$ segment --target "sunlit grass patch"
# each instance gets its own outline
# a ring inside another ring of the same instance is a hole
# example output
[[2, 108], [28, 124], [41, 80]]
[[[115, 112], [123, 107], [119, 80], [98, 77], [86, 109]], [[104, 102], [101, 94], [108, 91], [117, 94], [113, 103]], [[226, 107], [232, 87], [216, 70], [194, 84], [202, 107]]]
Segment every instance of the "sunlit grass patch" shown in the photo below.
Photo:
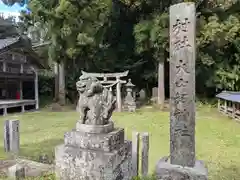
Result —
[[[199, 108], [196, 114], [196, 148], [197, 158], [205, 161], [209, 171], [209, 180], [236, 180], [240, 178], [240, 124], [219, 114], [215, 109], [207, 108]], [[40, 154], [48, 154], [48, 156], [54, 158], [54, 149], [56, 145], [63, 143], [63, 138], [64, 132], [69, 131], [74, 127], [79, 115], [75, 111], [61, 112], [54, 112], [40, 111], [28, 113], [12, 115], [0, 118], [2, 124], [2, 128], [0, 128], [0, 138], [3, 139], [3, 126], [4, 120], [14, 118], [20, 119], [20, 139], [21, 149], [19, 155], [25, 157], [36, 160], [37, 160]], [[114, 113], [112, 118], [115, 122], [117, 126], [125, 127], [126, 138], [131, 139], [132, 131], [145, 132], [149, 132], [150, 136], [150, 145], [149, 164], [150, 172], [153, 172], [156, 164], [159, 159], [164, 156], [169, 155], [169, 112], [160, 112], [150, 108], [146, 108], [135, 113]], [[4, 153], [3, 142], [0, 148], [0, 158], [2, 159], [8, 156]]]

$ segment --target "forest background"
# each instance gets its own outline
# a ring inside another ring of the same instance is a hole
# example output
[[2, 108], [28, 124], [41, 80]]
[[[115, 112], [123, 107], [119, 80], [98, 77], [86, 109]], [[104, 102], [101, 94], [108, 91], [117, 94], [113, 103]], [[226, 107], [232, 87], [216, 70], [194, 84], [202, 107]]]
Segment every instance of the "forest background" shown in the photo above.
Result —
[[[28, 3], [28, 10], [21, 13], [21, 21], [17, 23], [18, 30], [18, 34], [31, 36], [33, 46], [39, 54], [50, 68], [41, 72], [39, 84], [41, 98], [51, 97], [63, 105], [67, 102], [75, 103], [76, 99], [76, 93], [75, 83], [81, 74], [81, 70], [89, 72], [120, 72], [129, 70], [129, 77], [138, 89], [146, 88], [148, 96], [151, 96], [151, 88], [158, 86], [158, 69], [161, 68], [160, 74], [165, 80], [161, 82], [165, 93], [166, 99], [169, 95], [169, 64], [168, 60], [169, 52], [169, 7], [173, 4], [187, 1], [176, 0], [69, 0], [30, 0]], [[240, 91], [240, 2], [236, 0], [195, 0], [197, 12], [197, 41], [196, 78], [196, 93], [199, 98], [213, 98], [217, 92], [223, 90]], [[15, 36], [16, 34], [8, 31], [4, 36]]]

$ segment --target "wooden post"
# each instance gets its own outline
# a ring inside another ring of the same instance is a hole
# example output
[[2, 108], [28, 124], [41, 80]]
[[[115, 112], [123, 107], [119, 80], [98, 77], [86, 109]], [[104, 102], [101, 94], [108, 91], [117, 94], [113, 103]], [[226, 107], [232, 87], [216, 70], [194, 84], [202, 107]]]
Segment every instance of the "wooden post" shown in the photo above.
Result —
[[24, 113], [25, 111], [25, 106], [23, 104], [21, 107], [21, 112]]
[[6, 116], [7, 114], [7, 107], [4, 107], [3, 110], [3, 116]]
[[136, 177], [138, 176], [139, 162], [139, 158], [138, 160], [139, 156], [139, 133], [137, 132], [133, 132], [132, 135], [132, 177]]
[[158, 67], [158, 102], [157, 100], [159, 106], [160, 105], [161, 105], [161, 109], [165, 108], [164, 107], [165, 96], [164, 77], [164, 59], [161, 59], [161, 62], [159, 62]]
[[236, 110], [236, 103], [235, 102], [231, 102], [233, 103], [232, 110], [232, 118], [235, 118]]
[[19, 85], [19, 89], [20, 93], [19, 91], [20, 95], [20, 98], [22, 101], [23, 97], [23, 85], [22, 87], [23, 84], [21, 79], [20, 78]]
[[220, 111], [221, 102], [219, 98], [218, 101], [218, 111]]
[[59, 95], [59, 66], [57, 62], [54, 63], [54, 68], [55, 82], [55, 90], [54, 97], [55, 101], [58, 101]]
[[36, 109], [39, 109], [39, 96], [38, 92], [39, 94], [38, 89], [38, 73], [36, 69], [35, 70], [35, 78], [34, 82], [35, 88], [35, 97], [36, 105]]
[[224, 103], [224, 111], [226, 115], [227, 113], [227, 100], [225, 100]]
[[235, 120], [239, 121], [240, 116], [239, 115], [239, 103], [236, 103], [235, 108], [236, 112], [235, 110]]
[[142, 161], [141, 166], [142, 170], [141, 173], [142, 171], [142, 176], [145, 177], [148, 175], [148, 162], [149, 146], [149, 135], [146, 131], [146, 133], [143, 133], [142, 136]]
[[[21, 101], [23, 98], [23, 83], [21, 78], [19, 83], [20, 97]], [[22, 75], [23, 71], [23, 64], [21, 64], [20, 72]]]
[[116, 78], [118, 82], [116, 87], [117, 95], [116, 94], [117, 98], [117, 102], [118, 112], [121, 112], [122, 110], [122, 106], [121, 91], [121, 86], [120, 79], [121, 78], [117, 77]]
[[65, 64], [63, 63], [66, 63], [62, 60], [59, 64], [59, 98], [58, 98], [60, 105], [64, 105], [66, 104], [65, 91]]
[[3, 61], [3, 72], [6, 72], [6, 63], [7, 62]]

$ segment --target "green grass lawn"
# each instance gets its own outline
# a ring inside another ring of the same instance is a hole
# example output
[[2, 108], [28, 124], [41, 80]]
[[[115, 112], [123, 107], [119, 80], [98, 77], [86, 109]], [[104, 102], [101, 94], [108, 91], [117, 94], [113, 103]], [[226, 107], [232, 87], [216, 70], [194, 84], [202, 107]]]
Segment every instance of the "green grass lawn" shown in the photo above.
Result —
[[[197, 111], [196, 124], [196, 143], [197, 159], [204, 160], [208, 167], [210, 180], [237, 180], [240, 176], [240, 124], [217, 113], [215, 109], [206, 108], [202, 108]], [[0, 128], [0, 138], [3, 139], [3, 124], [5, 119], [18, 119], [21, 121], [20, 126], [20, 139], [21, 147], [20, 156], [36, 159], [43, 153], [52, 156], [54, 152], [54, 147], [59, 144], [63, 143], [63, 138], [64, 132], [69, 131], [74, 127], [79, 115], [75, 111], [61, 112], [49, 112], [42, 110], [43, 111], [20, 114], [10, 115], [6, 117], [0, 117], [2, 128]], [[131, 139], [131, 135], [133, 131], [144, 132], [150, 132], [150, 153], [149, 155], [150, 171], [153, 172], [156, 162], [163, 156], [169, 155], [169, 112], [160, 112], [147, 108], [135, 113], [114, 113], [113, 118], [117, 125], [125, 128], [126, 134], [126, 138]], [[6, 158], [6, 154], [4, 153], [3, 142], [0, 146], [0, 159]]]

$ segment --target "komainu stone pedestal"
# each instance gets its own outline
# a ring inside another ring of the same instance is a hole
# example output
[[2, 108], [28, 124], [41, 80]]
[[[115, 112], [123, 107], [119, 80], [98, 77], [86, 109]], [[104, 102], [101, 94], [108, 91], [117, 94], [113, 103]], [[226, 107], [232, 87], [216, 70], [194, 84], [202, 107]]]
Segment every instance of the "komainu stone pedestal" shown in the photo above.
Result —
[[207, 180], [207, 174], [208, 174], [207, 170], [204, 166], [203, 162], [201, 161], [196, 161], [195, 166], [192, 168], [187, 167], [183, 167], [179, 165], [174, 165], [169, 163], [167, 157], [163, 157], [158, 163], [156, 167], [156, 176], [158, 180]]
[[124, 129], [120, 128], [114, 128], [113, 123], [109, 121], [109, 124], [105, 125], [89, 125], [77, 123], [77, 129], [70, 132], [65, 133], [64, 144], [60, 145], [55, 148], [56, 168], [55, 170], [57, 178], [63, 180], [131, 180], [131, 141], [124, 141]]

